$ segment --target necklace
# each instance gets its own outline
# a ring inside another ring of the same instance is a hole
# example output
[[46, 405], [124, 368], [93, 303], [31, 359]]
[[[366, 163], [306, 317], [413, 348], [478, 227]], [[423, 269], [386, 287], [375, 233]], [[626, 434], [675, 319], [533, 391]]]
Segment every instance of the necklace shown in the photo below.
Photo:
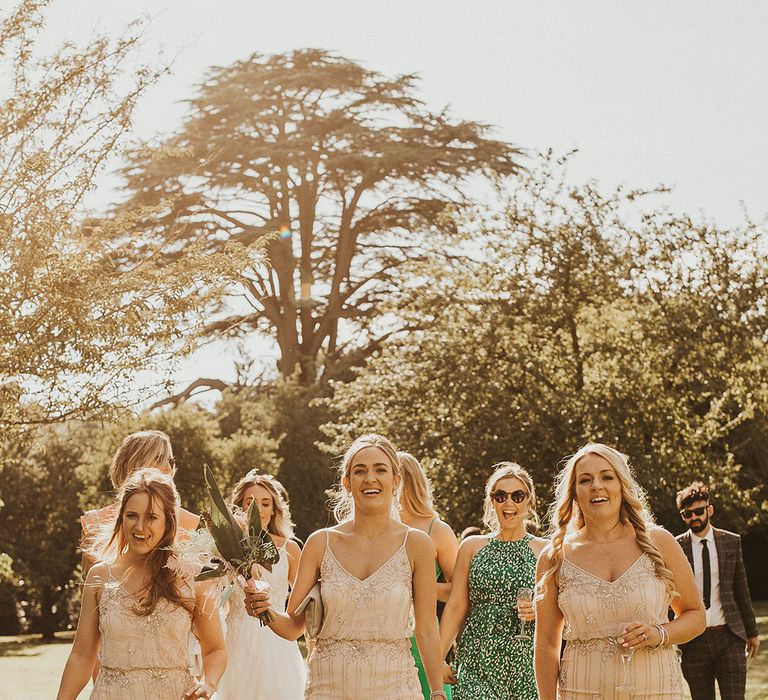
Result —
[[388, 531], [388, 527], [386, 527], [380, 531], [375, 534], [368, 534], [359, 530], [356, 524], [353, 524], [353, 529], [352, 534], [373, 540], [383, 535]]

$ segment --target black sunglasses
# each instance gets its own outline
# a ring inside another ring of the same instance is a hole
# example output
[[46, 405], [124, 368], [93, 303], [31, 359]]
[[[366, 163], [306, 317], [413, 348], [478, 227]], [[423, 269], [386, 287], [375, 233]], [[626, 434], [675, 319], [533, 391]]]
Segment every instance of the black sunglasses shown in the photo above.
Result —
[[528, 493], [523, 490], [516, 490], [512, 492], [509, 492], [499, 489], [494, 491], [490, 494], [492, 499], [497, 503], [501, 504], [506, 502], [507, 498], [510, 496], [513, 502], [518, 504], [524, 502], [528, 497]]
[[679, 511], [681, 515], [684, 519], [689, 519], [694, 516], [702, 517], [707, 510], [708, 506], [704, 506], [693, 509], [683, 509]]

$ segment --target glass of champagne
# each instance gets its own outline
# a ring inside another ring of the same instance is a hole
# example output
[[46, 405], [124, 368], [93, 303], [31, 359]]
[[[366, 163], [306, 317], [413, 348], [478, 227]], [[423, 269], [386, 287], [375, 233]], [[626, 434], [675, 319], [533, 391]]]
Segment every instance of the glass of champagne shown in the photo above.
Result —
[[624, 647], [618, 640], [624, 636], [626, 630], [631, 624], [630, 622], [621, 623], [617, 631], [617, 643], [616, 647], [620, 656], [622, 664], [622, 681], [620, 685], [616, 686], [616, 691], [621, 692], [630, 692], [634, 690], [630, 680], [630, 664], [634, 655], [634, 649], [628, 647]]
[[[533, 599], [533, 591], [529, 588], [519, 588], [516, 593], [516, 602], [518, 606], [518, 616], [519, 614], [519, 605], [522, 603], [530, 603]], [[520, 633], [513, 638], [520, 640], [527, 640], [532, 638], [526, 632], [526, 621], [520, 617]]]

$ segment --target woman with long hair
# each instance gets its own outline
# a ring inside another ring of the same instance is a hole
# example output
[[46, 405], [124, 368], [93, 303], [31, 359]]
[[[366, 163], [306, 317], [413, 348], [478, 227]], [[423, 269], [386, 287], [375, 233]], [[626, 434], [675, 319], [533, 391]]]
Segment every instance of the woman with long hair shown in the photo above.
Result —
[[[513, 462], [503, 462], [492, 466], [493, 472], [486, 483], [483, 521], [490, 534], [467, 537], [460, 545], [450, 598], [442, 616], [440, 628], [442, 651], [446, 655], [460, 631], [453, 670], [445, 665], [445, 678], [454, 685], [453, 700], [465, 700], [501, 698], [513, 700], [537, 700], [533, 663], [532, 634], [526, 634], [523, 625], [534, 620], [534, 611], [531, 602], [535, 579], [536, 559], [547, 542], [528, 533], [528, 525], [538, 525], [534, 485], [528, 472]], [[532, 596], [524, 596], [523, 591], [529, 591]]]
[[[686, 642], [702, 632], [705, 625], [704, 607], [686, 557], [672, 535], [654, 523], [643, 492], [635, 478], [626, 455], [605, 444], [588, 443], [567, 460], [556, 480], [555, 501], [550, 510], [551, 542], [539, 558], [535, 658], [536, 676], [541, 700], [575, 700], [587, 697], [598, 697], [608, 700], [628, 695], [659, 700], [683, 700], [683, 680], [677, 655], [672, 645]], [[670, 623], [667, 616], [670, 605], [676, 614]], [[567, 641], [561, 658], [561, 640]]]
[[[432, 541], [435, 557], [435, 573], [437, 581], [437, 601], [447, 602], [450, 592], [452, 576], [458, 550], [458, 541], [450, 526], [441, 519], [434, 507], [431, 483], [417, 459], [408, 452], [400, 451], [398, 455], [402, 469], [402, 491], [400, 495], [400, 516], [402, 523], [426, 533]], [[428, 700], [430, 696], [429, 683], [418, 650], [415, 635], [411, 640], [411, 650], [417, 668], [424, 697]], [[444, 689], [449, 699], [451, 695], [450, 685], [446, 685]]]
[[[124, 438], [114, 455], [109, 470], [109, 478], [116, 492], [135, 471], [143, 468], [154, 467], [165, 473], [173, 475], [175, 468], [175, 461], [170, 439], [166, 433], [156, 430], [145, 430], [130, 434]], [[82, 535], [81, 544], [83, 551], [83, 576], [87, 575], [88, 569], [94, 561], [88, 553], [91, 542], [105, 523], [112, 522], [118, 507], [115, 501], [102, 508], [88, 511], [81, 516]], [[181, 532], [195, 530], [199, 522], [199, 516], [179, 507], [177, 518], [178, 528]]]
[[[306, 674], [306, 668], [297, 643], [284, 639], [246, 613], [242, 597], [233, 593], [228, 599], [229, 609], [226, 618], [226, 638], [228, 653], [228, 668], [222, 679], [216, 696], [217, 700], [237, 700], [243, 697], [246, 688], [248, 700], [298, 700], [303, 697]], [[256, 576], [268, 584], [272, 600], [283, 611], [290, 587], [295, 583], [301, 551], [293, 539], [293, 525], [283, 485], [271, 476], [254, 469], [248, 472], [234, 487], [230, 501], [237, 514], [247, 512], [252, 503], [258, 509], [262, 529], [267, 531], [277, 547], [280, 557], [270, 572], [260, 566]]]
[[[173, 568], [170, 549], [176, 537], [179, 500], [171, 476], [153, 468], [133, 472], [120, 488], [116, 518], [106, 543], [95, 542], [92, 551], [99, 561], [90, 568], [84, 588], [76, 637], [62, 677], [57, 700], [75, 700], [92, 674], [98, 653], [101, 669], [95, 681], [90, 700], [151, 700], [159, 698], [211, 698], [226, 665], [226, 650], [216, 610], [206, 610], [204, 593], [193, 580], [186, 579]], [[188, 637], [193, 630], [199, 639], [202, 649], [203, 679], [195, 682], [188, 669]]]
[[[375, 434], [360, 436], [349, 446], [340, 464], [340, 482], [334, 509], [338, 525], [312, 533], [302, 553], [297, 579], [289, 601], [287, 613], [273, 612], [272, 630], [289, 639], [295, 639], [305, 631], [305, 611], [297, 616], [296, 609], [319, 579], [325, 617], [310, 659], [305, 697], [310, 700], [342, 700], [364, 698], [383, 700], [423, 700], [409, 642], [415, 620], [415, 634], [433, 698], [446, 697], [442, 687], [438, 632], [435, 614], [436, 594], [434, 547], [427, 534], [407, 527], [399, 520], [397, 500], [402, 480], [401, 465], [396, 450], [387, 438]], [[256, 591], [246, 588], [246, 607], [253, 616], [269, 608], [269, 593]]]

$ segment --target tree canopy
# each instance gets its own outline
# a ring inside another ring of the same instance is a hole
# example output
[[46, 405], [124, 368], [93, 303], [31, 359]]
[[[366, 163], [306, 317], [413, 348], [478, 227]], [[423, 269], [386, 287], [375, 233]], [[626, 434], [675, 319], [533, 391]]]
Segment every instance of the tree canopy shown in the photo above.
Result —
[[146, 222], [161, 240], [182, 221], [185, 227], [175, 254], [182, 254], [188, 245], [202, 244], [214, 252], [228, 241], [267, 241], [267, 258], [250, 267], [239, 279], [237, 308], [224, 306], [208, 322], [206, 332], [246, 337], [256, 331], [273, 337], [279, 350], [278, 370], [286, 377], [298, 372], [303, 384], [314, 383], [326, 360], [336, 358], [348, 348], [376, 348], [387, 332], [375, 325], [381, 301], [394, 286], [397, 273], [405, 262], [425, 256], [425, 244], [447, 208], [467, 203], [463, 188], [471, 176], [499, 177], [518, 171], [519, 151], [507, 143], [490, 138], [486, 125], [455, 119], [446, 112], [431, 112], [417, 97], [415, 76], [388, 77], [326, 51], [307, 49], [271, 56], [254, 55], [230, 66], [213, 68], [190, 103], [191, 113], [179, 131], [161, 145], [184, 157], [166, 158], [149, 148], [137, 149], [124, 173], [130, 194], [124, 207], [167, 205], [161, 215]]
[[138, 372], [184, 348], [179, 328], [193, 322], [192, 312], [201, 310], [229, 279], [241, 256], [232, 248], [214, 255], [195, 246], [186, 247], [183, 259], [174, 262], [160, 255], [174, 240], [159, 244], [136, 230], [136, 219], [151, 214], [145, 209], [99, 218], [89, 217], [83, 202], [96, 185], [98, 174], [119, 154], [138, 100], [163, 71], [137, 62], [136, 52], [141, 40], [141, 25], [131, 25], [121, 38], [94, 37], [85, 47], [66, 44], [47, 56], [36, 50], [36, 41], [44, 23], [44, 2], [26, 1], [7, 14], [0, 28], [0, 58], [4, 87], [0, 101], [0, 269], [4, 274], [0, 292], [0, 423], [5, 440], [34, 425], [105, 414], [113, 405], [138, 400], [134, 378]]
[[[759, 253], [768, 239], [767, 231], [749, 224], [737, 232], [642, 207], [642, 192], [619, 192], [604, 198], [594, 185], [567, 187], [557, 166], [546, 160], [541, 169], [527, 175], [512, 195], [503, 218], [481, 213], [463, 225], [474, 240], [477, 220], [484, 220], [482, 254], [458, 267], [433, 263], [413, 272], [433, 282], [415, 289], [404, 311], [421, 330], [397, 336], [348, 383], [337, 382], [331, 403], [339, 414], [336, 422], [325, 427], [336, 448], [364, 430], [380, 430], [426, 461], [435, 477], [440, 501], [457, 526], [468, 525], [479, 516], [483, 484], [494, 462], [512, 459], [530, 469], [545, 503], [560, 460], [589, 440], [605, 441], [628, 453], [658, 515], [667, 526], [678, 526], [673, 492], [694, 478], [710, 479], [724, 506], [721, 510], [734, 526], [764, 520], [760, 505], [767, 495], [756, 475], [740, 472], [749, 438], [744, 430], [764, 409], [768, 376], [765, 257]], [[634, 214], [627, 205], [637, 199]]]

